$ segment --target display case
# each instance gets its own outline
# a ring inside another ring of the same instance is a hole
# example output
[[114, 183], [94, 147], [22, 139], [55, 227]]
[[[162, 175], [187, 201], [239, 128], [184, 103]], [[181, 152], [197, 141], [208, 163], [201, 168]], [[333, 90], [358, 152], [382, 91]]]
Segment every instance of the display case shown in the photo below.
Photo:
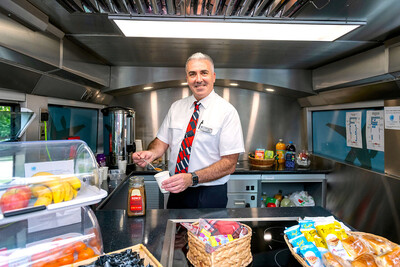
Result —
[[76, 207], [81, 207], [97, 203], [107, 195], [106, 191], [100, 188], [98, 166], [95, 158], [91, 150], [86, 143], [80, 140], [60, 140], [58, 141], [16, 142], [6, 142], [0, 143], [0, 167], [1, 171], [0, 182], [0, 225], [23, 220], [32, 216], [45, 215], [50, 212], [57, 211], [62, 211]]
[[103, 245], [100, 228], [95, 215], [91, 209], [87, 207], [79, 207], [55, 211], [49, 211], [46, 215], [37, 216], [34, 212], [30, 218], [7, 224], [0, 225], [0, 266], [33, 266], [37, 267], [46, 266], [63, 266], [86, 260], [95, 256], [103, 254]]

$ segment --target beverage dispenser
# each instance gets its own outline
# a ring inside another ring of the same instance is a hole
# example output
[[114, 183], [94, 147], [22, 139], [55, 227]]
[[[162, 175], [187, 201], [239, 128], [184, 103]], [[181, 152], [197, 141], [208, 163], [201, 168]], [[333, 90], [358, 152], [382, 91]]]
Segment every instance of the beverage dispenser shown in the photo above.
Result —
[[107, 165], [111, 167], [118, 167], [118, 160], [127, 160], [128, 164], [132, 162], [131, 155], [135, 150], [135, 112], [132, 108], [120, 107], [108, 107], [101, 110], [103, 114], [104, 132], [104, 152], [107, 157]]

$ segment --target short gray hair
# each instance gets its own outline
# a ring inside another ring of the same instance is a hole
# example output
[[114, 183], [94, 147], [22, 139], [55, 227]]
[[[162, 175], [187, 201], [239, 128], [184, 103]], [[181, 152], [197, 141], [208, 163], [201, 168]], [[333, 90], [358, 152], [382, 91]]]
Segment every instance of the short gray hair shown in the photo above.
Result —
[[204, 54], [200, 52], [197, 52], [193, 54], [187, 59], [185, 66], [185, 70], [187, 73], [187, 66], [189, 61], [194, 60], [206, 60], [210, 62], [211, 64], [212, 72], [214, 72], [214, 63], [211, 57], [206, 54]]

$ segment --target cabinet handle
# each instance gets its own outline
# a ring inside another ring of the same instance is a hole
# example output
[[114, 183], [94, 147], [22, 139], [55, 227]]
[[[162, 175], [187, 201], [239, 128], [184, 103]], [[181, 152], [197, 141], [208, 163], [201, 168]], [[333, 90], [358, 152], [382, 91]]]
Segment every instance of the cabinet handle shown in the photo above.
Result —
[[246, 204], [245, 200], [235, 200], [234, 203], [235, 206], [239, 206], [240, 205], [244, 206]]

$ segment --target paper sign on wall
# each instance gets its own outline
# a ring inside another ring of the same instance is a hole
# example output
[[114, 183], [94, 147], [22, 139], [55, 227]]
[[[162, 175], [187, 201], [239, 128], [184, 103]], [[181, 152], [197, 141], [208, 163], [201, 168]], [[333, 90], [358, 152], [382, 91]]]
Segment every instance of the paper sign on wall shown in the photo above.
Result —
[[358, 112], [346, 112], [346, 142], [347, 146], [351, 147], [362, 148], [362, 135], [361, 120], [361, 116], [362, 112]]
[[367, 149], [377, 150], [380, 151], [384, 151], [384, 114], [383, 110], [368, 110], [366, 114], [366, 135]]
[[384, 108], [385, 114], [385, 129], [393, 129], [400, 130], [400, 107], [398, 106], [394, 107], [386, 107]]

